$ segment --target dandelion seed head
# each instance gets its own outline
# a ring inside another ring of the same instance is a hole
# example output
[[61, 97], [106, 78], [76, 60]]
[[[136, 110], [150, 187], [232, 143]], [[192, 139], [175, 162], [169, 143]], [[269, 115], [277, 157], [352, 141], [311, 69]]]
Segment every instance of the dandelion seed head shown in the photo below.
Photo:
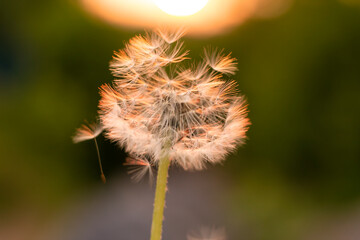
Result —
[[116, 79], [112, 85], [104, 84], [100, 89], [101, 99], [99, 105], [99, 114], [107, 138], [123, 147], [132, 155], [144, 159], [149, 158], [151, 164], [157, 164], [163, 154], [169, 154], [172, 162], [179, 165], [185, 169], [203, 169], [207, 163], [217, 163], [223, 160], [228, 153], [244, 142], [246, 132], [250, 123], [247, 117], [246, 103], [243, 97], [237, 95], [236, 82], [230, 80], [225, 77], [234, 73], [236, 69], [235, 59], [221, 51], [210, 52], [205, 50], [204, 59], [198, 65], [192, 64], [189, 68], [185, 68], [182, 62], [188, 59], [188, 51], [183, 49], [183, 43], [179, 41], [184, 31], [172, 32], [158, 30], [153, 33], [148, 33], [143, 36], [137, 36], [133, 38], [126, 44], [125, 48], [114, 53], [114, 57], [110, 64], [110, 69]]

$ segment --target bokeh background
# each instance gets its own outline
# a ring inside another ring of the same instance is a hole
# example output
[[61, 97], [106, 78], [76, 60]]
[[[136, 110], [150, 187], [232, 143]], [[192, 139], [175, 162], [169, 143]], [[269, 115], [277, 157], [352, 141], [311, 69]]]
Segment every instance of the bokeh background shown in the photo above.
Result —
[[[191, 56], [197, 58], [205, 46], [211, 45], [231, 51], [238, 60], [239, 71], [235, 77], [243, 94], [247, 96], [252, 124], [248, 134], [247, 144], [229, 157], [222, 166], [211, 166], [203, 172], [185, 172], [179, 169], [171, 169], [167, 207], [165, 214], [164, 239], [186, 239], [186, 235], [203, 227], [225, 228], [229, 239], [254, 240], [360, 240], [360, 6], [359, 0], [296, 0], [281, 14], [269, 17], [253, 17], [222, 33], [207, 37], [185, 37], [185, 47], [191, 50]], [[71, 140], [75, 130], [86, 119], [91, 121], [96, 117], [99, 86], [112, 80], [108, 67], [113, 51], [123, 47], [124, 42], [143, 30], [111, 24], [92, 14], [78, 1], [43, 0], [0, 1], [0, 232], [0, 239], [8, 240], [57, 239], [71, 240], [92, 239], [147, 239], [150, 226], [153, 189], [145, 182], [131, 183], [124, 164], [126, 153], [101, 137], [99, 141], [103, 164], [109, 182], [105, 186], [100, 181], [95, 148], [92, 141], [74, 145]]]

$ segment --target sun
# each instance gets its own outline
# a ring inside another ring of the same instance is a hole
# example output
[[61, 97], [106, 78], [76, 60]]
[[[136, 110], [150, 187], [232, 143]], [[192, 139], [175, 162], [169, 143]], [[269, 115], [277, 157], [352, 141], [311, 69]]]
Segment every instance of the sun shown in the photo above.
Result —
[[178, 16], [186, 16], [194, 14], [201, 10], [203, 8], [204, 8], [208, 1], [209, 0], [153, 0], [156, 5], [163, 11], [171, 15]]

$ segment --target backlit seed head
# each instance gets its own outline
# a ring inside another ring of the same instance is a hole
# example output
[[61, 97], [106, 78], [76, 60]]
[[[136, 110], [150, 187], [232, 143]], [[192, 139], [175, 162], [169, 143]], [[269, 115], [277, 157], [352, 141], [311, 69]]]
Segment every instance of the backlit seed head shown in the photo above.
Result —
[[131, 155], [141, 159], [150, 159], [152, 164], [157, 164], [162, 155], [169, 154], [172, 162], [181, 166], [185, 169], [203, 169], [206, 163], [217, 163], [223, 160], [227, 154], [243, 143], [249, 123], [245, 101], [243, 97], [237, 94], [235, 81], [226, 79], [228, 75], [233, 74], [236, 69], [235, 59], [221, 51], [205, 51], [203, 61], [196, 66], [189, 64], [188, 68], [184, 67], [183, 61], [187, 59], [188, 52], [183, 50], [183, 43], [178, 40], [184, 32], [170, 32], [158, 30], [156, 32], [134, 37], [126, 44], [125, 48], [115, 53], [110, 65], [111, 72], [116, 78], [112, 85], [104, 84], [100, 89], [101, 99], [99, 105], [99, 113], [102, 125], [106, 132], [106, 137], [124, 147]]

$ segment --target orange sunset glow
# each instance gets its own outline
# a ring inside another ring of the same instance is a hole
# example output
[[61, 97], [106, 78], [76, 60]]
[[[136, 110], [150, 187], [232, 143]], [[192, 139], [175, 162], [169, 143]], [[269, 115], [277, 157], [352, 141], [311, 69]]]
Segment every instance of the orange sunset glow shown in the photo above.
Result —
[[167, 25], [173, 27], [185, 27], [190, 35], [203, 36], [215, 35], [227, 30], [244, 22], [251, 17], [271, 17], [279, 15], [289, 8], [291, 0], [274, 0], [271, 5], [265, 0], [211, 0], [183, 1], [175, 0], [171, 1], [155, 0], [134, 0], [130, 1], [120, 0], [81, 0], [84, 6], [89, 12], [102, 19], [112, 24], [126, 27], [143, 29], [161, 25]]

